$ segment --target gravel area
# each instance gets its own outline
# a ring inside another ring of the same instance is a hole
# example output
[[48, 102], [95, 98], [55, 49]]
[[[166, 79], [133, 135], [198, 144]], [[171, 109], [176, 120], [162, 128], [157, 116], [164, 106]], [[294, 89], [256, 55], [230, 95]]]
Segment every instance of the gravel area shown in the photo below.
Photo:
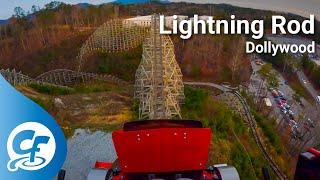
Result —
[[90, 170], [95, 164], [96, 160], [105, 161], [112, 161], [112, 162], [116, 159], [116, 155], [115, 150], [113, 145], [111, 133], [107, 133], [99, 131], [93, 132], [88, 131], [90, 130], [81, 129], [77, 129], [73, 137], [69, 139], [67, 143], [68, 147], [68, 152], [66, 160], [63, 167], [66, 171], [66, 175], [65, 180], [86, 180], [88, 174]]

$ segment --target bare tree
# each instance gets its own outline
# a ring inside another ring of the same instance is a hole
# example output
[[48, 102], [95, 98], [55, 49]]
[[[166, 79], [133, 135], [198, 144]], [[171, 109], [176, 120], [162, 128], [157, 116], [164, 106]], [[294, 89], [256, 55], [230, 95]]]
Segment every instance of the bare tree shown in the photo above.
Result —
[[235, 82], [242, 62], [241, 62], [243, 58], [244, 50], [245, 39], [244, 37], [240, 37], [239, 41], [233, 43], [233, 47], [234, 53], [230, 63], [230, 67], [232, 74], [232, 81]]

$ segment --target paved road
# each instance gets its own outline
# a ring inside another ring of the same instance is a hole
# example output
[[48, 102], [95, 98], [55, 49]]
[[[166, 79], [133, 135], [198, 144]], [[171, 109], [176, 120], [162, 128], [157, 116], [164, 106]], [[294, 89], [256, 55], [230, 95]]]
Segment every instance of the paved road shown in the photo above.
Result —
[[[292, 95], [295, 93], [290, 86], [286, 85], [284, 79], [279, 72], [278, 74], [277, 72], [280, 85], [278, 89], [283, 92], [288, 100], [289, 105], [291, 105], [291, 110], [295, 113], [294, 117], [302, 134], [304, 134], [306, 131], [304, 124], [305, 124], [307, 119], [309, 118], [318, 125], [315, 126], [319, 127], [320, 123], [319, 112], [320, 106], [315, 106], [307, 101], [302, 97], [301, 101], [304, 106], [299, 105], [294, 99], [293, 101]], [[271, 93], [269, 91], [267, 94], [273, 105], [273, 109], [269, 116], [276, 118], [279, 124], [281, 122], [281, 126], [277, 127], [280, 129], [285, 129], [285, 127], [289, 127], [289, 121], [286, 117], [280, 110], [277, 105]], [[255, 92], [259, 84], [259, 77], [256, 73], [251, 76], [249, 91], [251, 92]], [[310, 141], [309, 146], [313, 146], [318, 143], [320, 135], [317, 130], [317, 127], [312, 129], [315, 139], [312, 141]], [[252, 67], [254, 71], [258, 71], [262, 66], [258, 66], [252, 61]], [[292, 144], [298, 143], [295, 141], [291, 141]], [[312, 86], [309, 82], [307, 85]], [[283, 119], [288, 121], [281, 121]], [[302, 81], [302, 77], [300, 80]]]
[[[312, 40], [310, 39], [299, 37], [293, 36], [269, 35], [268, 34], [267, 39], [268, 39], [277, 44], [295, 44], [299, 46], [302, 45], [308, 45], [312, 43]], [[316, 63], [316, 64], [320, 66], [320, 45], [318, 44], [316, 44], [316, 52], [317, 56], [315, 57], [310, 58], [310, 60], [311, 60]]]
[[75, 133], [67, 142], [68, 151], [66, 160], [62, 168], [66, 170], [66, 175], [65, 180], [86, 180], [90, 170], [94, 165], [97, 160], [113, 162], [117, 158], [114, 147], [112, 139], [111, 133], [107, 133], [98, 131], [92, 133], [88, 130], [82, 129], [77, 129]]
[[[268, 36], [267, 38], [274, 42], [278, 44], [282, 44], [285, 43], [301, 45], [302, 44], [306, 45], [311, 44], [311, 40], [310, 40], [303, 38], [292, 37], [276, 36]], [[317, 96], [320, 95], [320, 93], [315, 90], [312, 84], [306, 81], [309, 79], [306, 76], [303, 72], [304, 71], [297, 70], [297, 75], [300, 81], [313, 97], [317, 103]], [[312, 60], [316, 63], [319, 64], [319, 60]], [[316, 50], [320, 50], [320, 49], [318, 49]]]
[[299, 80], [303, 85], [309, 92], [315, 100], [317, 103], [317, 96], [320, 95], [310, 82], [309, 82], [307, 77], [306, 76], [302, 71], [298, 70], [297, 73], [297, 77], [298, 75]]

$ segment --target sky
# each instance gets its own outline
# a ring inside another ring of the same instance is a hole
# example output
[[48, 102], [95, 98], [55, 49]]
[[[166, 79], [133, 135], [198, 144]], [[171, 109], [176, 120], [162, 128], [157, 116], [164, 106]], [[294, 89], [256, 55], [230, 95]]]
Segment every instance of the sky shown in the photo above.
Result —
[[[184, 0], [182, 1], [188, 2], [209, 3], [217, 3], [215, 4], [223, 3], [230, 4], [242, 7], [248, 7], [260, 9], [272, 10], [284, 12], [289, 12], [300, 15], [305, 17], [309, 17], [311, 15], [309, 14], [314, 14], [319, 21], [320, 17], [320, 0]], [[179, 2], [183, 0], [181, 0], [169, 0], [173, 2]]]
[[[274, 10], [277, 11], [289, 12], [301, 15], [307, 17], [311, 14], [315, 14], [317, 19], [320, 19], [320, 0], [168, 0], [174, 2], [179, 2], [181, 1], [199, 3], [212, 3], [216, 4], [223, 3], [230, 4], [243, 7], [248, 7], [260, 9]], [[44, 7], [42, 6], [54, 0], [0, 0], [0, 19], [8, 19], [14, 13], [13, 9], [18, 6], [22, 7], [23, 9], [27, 11], [31, 9], [32, 5], [36, 5], [40, 7]], [[97, 4], [106, 3], [114, 0], [60, 0], [60, 1], [71, 4], [84, 3]]]
[[[11, 17], [14, 13], [14, 8], [17, 7], [21, 7], [26, 11], [31, 11], [32, 4], [40, 7], [41, 8], [46, 4], [50, 3], [51, 2], [55, 0], [52, 0], [0, 0], [0, 19], [7, 19]], [[105, 3], [113, 1], [114, 0], [56, 0], [57, 1], [63, 2], [68, 4], [87, 3], [94, 4], [98, 4]]]

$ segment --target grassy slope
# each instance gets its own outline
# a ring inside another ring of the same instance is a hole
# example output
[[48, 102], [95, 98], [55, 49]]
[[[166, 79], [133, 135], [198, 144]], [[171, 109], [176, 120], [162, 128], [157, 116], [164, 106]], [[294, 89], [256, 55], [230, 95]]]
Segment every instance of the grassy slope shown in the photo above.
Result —
[[[30, 85], [30, 87], [17, 87], [17, 89], [21, 91], [26, 95], [45, 109], [54, 117], [62, 128], [66, 136], [69, 137], [73, 135], [75, 129], [80, 128], [88, 128], [92, 130], [96, 130], [111, 131], [115, 129], [119, 129], [124, 121], [132, 121], [135, 117], [131, 106], [132, 104], [131, 98], [132, 92], [132, 86], [118, 86], [118, 85], [101, 82], [94, 82], [92, 83], [78, 85], [70, 89], [61, 88], [44, 85]], [[60, 98], [66, 106], [64, 107], [57, 107], [54, 103], [55, 98]]]

